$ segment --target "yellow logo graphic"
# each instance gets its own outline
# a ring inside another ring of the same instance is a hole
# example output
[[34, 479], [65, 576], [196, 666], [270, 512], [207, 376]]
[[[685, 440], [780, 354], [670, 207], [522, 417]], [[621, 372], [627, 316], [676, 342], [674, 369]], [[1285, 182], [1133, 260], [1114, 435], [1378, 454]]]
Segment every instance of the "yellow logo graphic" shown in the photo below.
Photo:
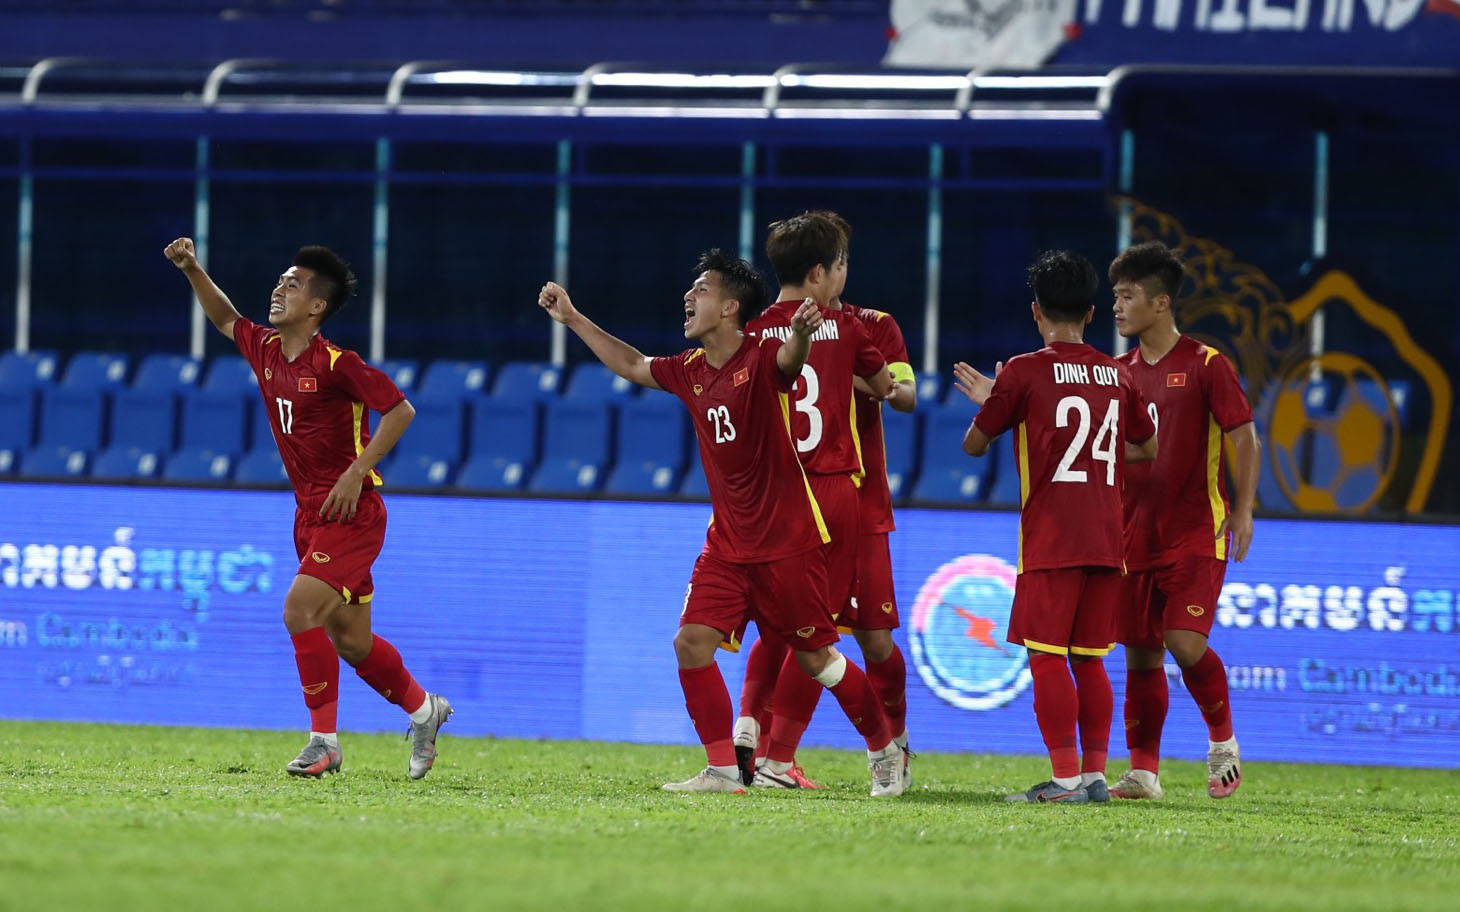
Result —
[[881, 606], [881, 610], [886, 614], [890, 614], [893, 612], [894, 608], [893, 604], [890, 602], [884, 602]]
[[1140, 724], [1139, 720], [1126, 719], [1125, 722], [1125, 727], [1127, 731], [1136, 728]]
[[304, 693], [311, 695], [318, 694], [327, 688], [329, 682], [323, 682], [313, 685], [306, 685], [302, 687]]
[[1225, 705], [1225, 701], [1218, 701], [1210, 705], [1198, 705], [1199, 710], [1203, 713], [1209, 713], [1214, 712], [1220, 709]]
[[270, 368], [265, 368], [264, 372], [266, 381], [272, 379], [272, 372]]
[[806, 626], [796, 630], [796, 634], [802, 638], [810, 638], [815, 633], [816, 629], [814, 626]]
[[703, 394], [703, 386], [699, 384], [695, 384], [693, 387], [694, 394], [697, 396]]
[[[1193, 287], [1175, 304], [1178, 327], [1228, 357], [1244, 380], [1260, 436], [1264, 438], [1259, 495], [1262, 506], [1314, 512], [1362, 513], [1376, 506], [1421, 513], [1433, 487], [1445, 445], [1453, 399], [1452, 385], [1443, 367], [1417, 343], [1397, 312], [1369, 297], [1347, 273], [1335, 270], [1320, 274], [1308, 291], [1289, 301], [1267, 275], [1215, 241], [1191, 234], [1176, 218], [1131, 200], [1123, 201], [1131, 210], [1133, 241], [1161, 240], [1183, 257]], [[1321, 314], [1326, 322], [1357, 325], [1367, 331], [1365, 355], [1315, 347], [1315, 318]], [[1411, 427], [1403, 427], [1406, 411], [1416, 412]], [[1382, 371], [1369, 362], [1369, 356], [1387, 367]]]
[[323, 552], [316, 551], [311, 554], [313, 560], [318, 563], [328, 563], [331, 559], [329, 555]]
[[1194, 617], [1200, 617], [1205, 613], [1205, 609], [1201, 606], [1193, 604], [1187, 604], [1186, 609], [1187, 613]]

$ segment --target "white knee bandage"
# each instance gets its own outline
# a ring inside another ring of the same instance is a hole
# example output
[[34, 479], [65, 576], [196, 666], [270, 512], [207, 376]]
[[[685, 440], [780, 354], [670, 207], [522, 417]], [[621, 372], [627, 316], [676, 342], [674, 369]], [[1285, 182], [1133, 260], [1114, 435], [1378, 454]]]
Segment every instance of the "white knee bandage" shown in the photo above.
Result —
[[839, 684], [845, 675], [847, 667], [847, 659], [833, 647], [831, 659], [819, 674], [814, 676], [815, 680], [827, 688], [833, 688]]

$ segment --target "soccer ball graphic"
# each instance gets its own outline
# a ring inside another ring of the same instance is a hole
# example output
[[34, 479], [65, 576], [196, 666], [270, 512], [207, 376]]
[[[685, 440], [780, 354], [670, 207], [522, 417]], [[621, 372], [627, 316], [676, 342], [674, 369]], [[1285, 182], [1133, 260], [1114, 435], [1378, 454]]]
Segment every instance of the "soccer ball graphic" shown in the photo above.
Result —
[[1284, 493], [1298, 510], [1319, 512], [1362, 512], [1373, 506], [1388, 487], [1397, 463], [1401, 428], [1389, 385], [1368, 362], [1345, 352], [1326, 353], [1297, 366], [1277, 385], [1271, 404], [1265, 459]]

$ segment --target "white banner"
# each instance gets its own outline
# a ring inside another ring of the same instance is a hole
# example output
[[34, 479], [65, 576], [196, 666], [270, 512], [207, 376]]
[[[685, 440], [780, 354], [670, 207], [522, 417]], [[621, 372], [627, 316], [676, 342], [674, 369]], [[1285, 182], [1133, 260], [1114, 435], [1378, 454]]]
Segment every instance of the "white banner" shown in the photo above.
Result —
[[892, 0], [890, 14], [894, 32], [884, 64], [890, 66], [917, 67], [955, 67], [964, 69], [1031, 68], [1040, 66], [1064, 43], [1066, 26], [1075, 21], [1078, 0]]

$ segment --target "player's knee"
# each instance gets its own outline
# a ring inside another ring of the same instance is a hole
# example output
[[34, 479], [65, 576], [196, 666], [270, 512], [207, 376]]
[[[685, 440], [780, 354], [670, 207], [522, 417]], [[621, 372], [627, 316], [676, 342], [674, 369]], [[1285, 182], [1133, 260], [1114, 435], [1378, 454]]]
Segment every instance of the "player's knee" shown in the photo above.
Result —
[[1208, 646], [1206, 637], [1191, 631], [1168, 631], [1164, 637], [1165, 646], [1180, 667], [1187, 668], [1197, 663], [1207, 651]]
[[855, 636], [866, 660], [873, 663], [885, 662], [891, 655], [893, 650], [893, 641], [889, 630], [875, 630], [865, 631], [857, 630]]
[[331, 634], [338, 655], [349, 664], [356, 665], [365, 660], [371, 650], [373, 643], [370, 633], [367, 629], [363, 634], [359, 631], [345, 630]]
[[687, 627], [681, 627], [674, 637], [673, 644], [678, 663], [681, 668], [695, 668], [710, 664], [714, 658], [714, 652], [718, 645], [718, 634], [708, 633], [703, 630], [697, 630]]

